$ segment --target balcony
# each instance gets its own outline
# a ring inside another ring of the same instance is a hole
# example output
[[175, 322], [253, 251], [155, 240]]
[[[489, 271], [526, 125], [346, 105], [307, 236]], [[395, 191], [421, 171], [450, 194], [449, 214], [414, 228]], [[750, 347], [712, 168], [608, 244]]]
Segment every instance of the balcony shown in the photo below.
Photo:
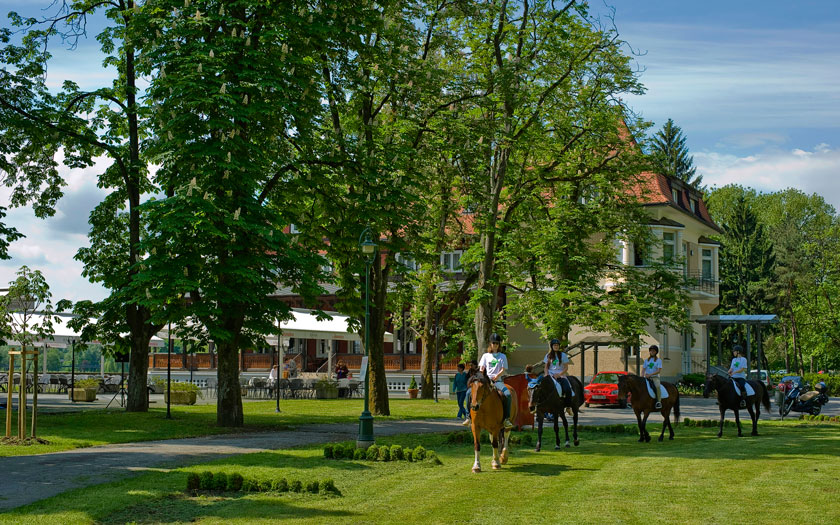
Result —
[[714, 295], [718, 295], [718, 287], [719, 281], [709, 274], [705, 274], [700, 270], [695, 270], [691, 271], [685, 272], [686, 286], [689, 290], [701, 292]]

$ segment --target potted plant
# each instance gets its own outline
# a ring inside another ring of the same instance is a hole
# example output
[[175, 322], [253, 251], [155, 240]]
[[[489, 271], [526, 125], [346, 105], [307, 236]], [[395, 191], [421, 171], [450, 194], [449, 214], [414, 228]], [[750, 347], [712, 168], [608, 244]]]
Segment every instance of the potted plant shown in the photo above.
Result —
[[[177, 382], [170, 384], [171, 394], [171, 403], [178, 405], [194, 405], [199, 397], [204, 398], [198, 387], [192, 383]], [[164, 389], [164, 401], [168, 403], [169, 397], [169, 393]]]
[[324, 377], [315, 383], [315, 390], [316, 398], [321, 399], [333, 399], [338, 398], [338, 389], [337, 384]]
[[147, 383], [152, 393], [159, 394], [164, 392], [166, 388], [166, 383], [162, 377], [154, 376], [149, 378], [148, 383]]
[[414, 376], [412, 376], [407, 392], [410, 399], [416, 399], [418, 395], [419, 391], [418, 386], [416, 380]]
[[70, 389], [70, 400], [77, 401], [91, 402], [96, 400], [96, 394], [100, 385], [98, 379], [84, 379], [75, 382], [74, 388]]

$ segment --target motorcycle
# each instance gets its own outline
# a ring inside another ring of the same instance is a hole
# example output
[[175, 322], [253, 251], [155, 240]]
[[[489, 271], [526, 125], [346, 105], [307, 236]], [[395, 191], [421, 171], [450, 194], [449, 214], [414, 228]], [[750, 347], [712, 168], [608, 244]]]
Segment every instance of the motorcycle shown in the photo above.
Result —
[[827, 388], [824, 382], [817, 383], [814, 390], [809, 391], [806, 384], [800, 381], [794, 382], [780, 383], [779, 389], [784, 391], [785, 395], [782, 402], [779, 407], [779, 412], [782, 419], [792, 411], [797, 412], [809, 413], [813, 415], [817, 415], [821, 412], [822, 406], [828, 403]]

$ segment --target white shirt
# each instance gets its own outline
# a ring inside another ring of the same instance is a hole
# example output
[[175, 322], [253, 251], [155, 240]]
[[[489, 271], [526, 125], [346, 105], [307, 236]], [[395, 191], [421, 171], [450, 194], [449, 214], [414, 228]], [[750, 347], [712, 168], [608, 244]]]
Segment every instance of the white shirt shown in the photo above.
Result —
[[549, 359], [550, 351], [544, 358], [543, 362], [546, 366], [547, 373], [552, 376], [559, 375], [563, 373], [564, 369], [563, 365], [570, 363], [568, 355], [564, 352], [560, 352], [560, 356], [559, 360], [556, 356], [549, 364]]
[[659, 371], [662, 369], [662, 359], [658, 358], [647, 358], [644, 362], [644, 368], [646, 377]]
[[[745, 371], [747, 366], [746, 357], [736, 357], [732, 359], [731, 364], [729, 370], [733, 372], [731, 377], [736, 378], [746, 378], [746, 374]], [[745, 370], [740, 372], [734, 372], [738, 370]]]
[[480, 370], [484, 369], [487, 374], [492, 380], [504, 370], [508, 368], [508, 363], [505, 355], [499, 352], [495, 353], [486, 352], [488, 353], [483, 354], [478, 365]]
[[271, 380], [276, 380], [278, 377], [278, 373], [277, 368], [272, 368], [269, 374], [269, 377], [267, 377]]

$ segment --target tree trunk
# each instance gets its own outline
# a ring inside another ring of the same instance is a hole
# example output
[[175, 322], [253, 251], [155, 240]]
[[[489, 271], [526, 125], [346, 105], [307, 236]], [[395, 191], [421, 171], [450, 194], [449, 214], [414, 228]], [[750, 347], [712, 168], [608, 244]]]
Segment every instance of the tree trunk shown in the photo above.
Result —
[[369, 343], [367, 341], [369, 356], [369, 400], [371, 413], [375, 415], [390, 415], [388, 392], [384, 361], [384, 340], [386, 309], [386, 301], [389, 271], [387, 266], [383, 267], [380, 254], [377, 254], [371, 269], [372, 285], [372, 295], [370, 303], [369, 335], [371, 339]]
[[434, 324], [434, 315], [433, 311], [434, 307], [433, 299], [430, 292], [424, 305], [424, 323], [421, 336], [422, 346], [421, 383], [421, 398], [426, 399], [434, 399], [434, 371], [435, 357], [437, 350], [434, 344], [434, 335], [431, 328]]
[[244, 423], [244, 419], [239, 376], [238, 343], [232, 342], [221, 342], [216, 345], [218, 358], [217, 373], [218, 390], [217, 397], [217, 425], [223, 427], [241, 427]]
[[131, 335], [131, 346], [129, 358], [129, 368], [126, 407], [126, 412], [147, 412], [149, 407], [148, 400], [147, 382], [148, 370], [149, 342], [151, 337], [145, 338], [141, 335]]

